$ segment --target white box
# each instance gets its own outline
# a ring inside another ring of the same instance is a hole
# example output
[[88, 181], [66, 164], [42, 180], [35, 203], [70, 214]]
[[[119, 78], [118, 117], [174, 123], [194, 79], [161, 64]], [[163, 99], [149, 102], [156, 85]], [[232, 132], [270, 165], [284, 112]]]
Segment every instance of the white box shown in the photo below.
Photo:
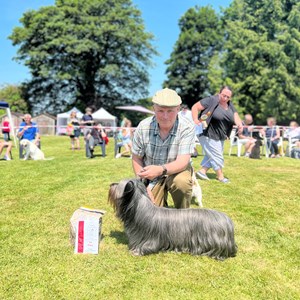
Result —
[[102, 217], [105, 213], [105, 211], [96, 209], [92, 209], [84, 207], [81, 207], [74, 212], [71, 218], [70, 223], [70, 240], [74, 248], [74, 253], [94, 254], [98, 254], [99, 250], [99, 243], [101, 239], [101, 233]]

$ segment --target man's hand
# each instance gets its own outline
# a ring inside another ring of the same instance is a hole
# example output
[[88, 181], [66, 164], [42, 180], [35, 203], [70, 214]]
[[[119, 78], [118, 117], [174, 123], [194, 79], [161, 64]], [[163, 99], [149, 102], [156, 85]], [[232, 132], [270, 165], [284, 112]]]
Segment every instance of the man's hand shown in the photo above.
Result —
[[244, 125], [240, 124], [237, 126], [238, 130], [238, 134], [241, 134], [243, 131], [243, 126]]
[[141, 178], [145, 178], [151, 180], [152, 180], [157, 177], [161, 176], [163, 172], [163, 168], [162, 166], [150, 165], [142, 168], [137, 175]]

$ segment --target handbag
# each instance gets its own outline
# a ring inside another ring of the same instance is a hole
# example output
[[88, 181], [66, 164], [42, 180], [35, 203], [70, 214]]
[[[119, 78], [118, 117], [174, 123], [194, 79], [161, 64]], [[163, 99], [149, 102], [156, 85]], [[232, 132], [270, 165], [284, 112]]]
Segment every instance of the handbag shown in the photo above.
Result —
[[103, 139], [106, 145], [108, 144], [109, 140], [110, 139], [106, 136], [104, 137], [103, 138]]
[[69, 137], [70, 136], [74, 135], [74, 126], [72, 124], [68, 124], [66, 128], [66, 133]]

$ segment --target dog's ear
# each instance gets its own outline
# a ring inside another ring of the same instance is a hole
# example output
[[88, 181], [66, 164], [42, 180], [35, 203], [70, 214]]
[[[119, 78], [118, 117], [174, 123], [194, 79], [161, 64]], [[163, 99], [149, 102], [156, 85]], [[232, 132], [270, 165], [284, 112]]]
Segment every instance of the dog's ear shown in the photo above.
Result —
[[126, 197], [130, 197], [134, 194], [135, 188], [135, 182], [133, 180], [129, 180], [124, 189], [124, 196]]

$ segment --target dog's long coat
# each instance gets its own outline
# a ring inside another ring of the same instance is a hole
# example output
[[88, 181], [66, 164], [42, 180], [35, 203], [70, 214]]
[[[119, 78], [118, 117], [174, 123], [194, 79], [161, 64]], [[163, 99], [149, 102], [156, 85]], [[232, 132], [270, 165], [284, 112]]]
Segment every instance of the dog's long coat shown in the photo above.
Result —
[[129, 249], [136, 255], [144, 255], [170, 250], [186, 252], [196, 255], [204, 255], [221, 260], [236, 256], [237, 248], [234, 238], [234, 228], [233, 223], [229, 217], [224, 213], [208, 209], [174, 209], [158, 207], [153, 204], [148, 196], [144, 184], [138, 179], [124, 180], [117, 184], [112, 184], [109, 193], [109, 200], [116, 212], [117, 217], [123, 221], [126, 233], [129, 240]]

